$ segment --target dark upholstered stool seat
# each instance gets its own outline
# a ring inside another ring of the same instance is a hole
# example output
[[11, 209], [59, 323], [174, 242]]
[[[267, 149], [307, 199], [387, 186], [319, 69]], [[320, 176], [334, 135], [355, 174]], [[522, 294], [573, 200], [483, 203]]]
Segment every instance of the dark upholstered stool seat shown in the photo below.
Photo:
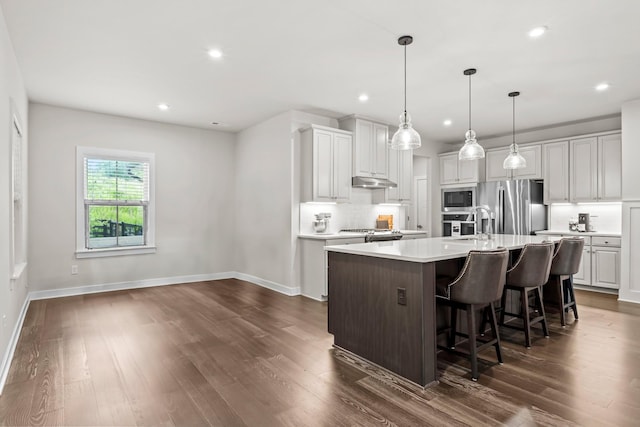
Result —
[[[480, 251], [473, 250], [469, 252], [462, 270], [454, 280], [443, 278], [436, 280], [436, 304], [450, 306], [451, 314], [451, 323], [449, 328], [439, 332], [449, 331], [446, 347], [440, 345], [439, 348], [452, 352], [468, 356], [471, 363], [471, 374], [473, 381], [478, 379], [477, 352], [489, 346], [494, 346], [499, 364], [502, 360], [499, 333], [493, 303], [499, 299], [503, 290], [508, 260], [508, 249], [502, 248], [494, 250]], [[476, 310], [483, 310], [483, 316], [488, 315], [491, 319], [491, 327], [494, 337], [489, 340], [482, 341], [477, 339]], [[459, 309], [466, 311], [467, 323], [467, 334], [457, 331], [457, 313]], [[468, 338], [469, 342], [469, 353], [462, 353], [455, 350], [457, 336]]]
[[559, 241], [552, 261], [550, 273], [549, 284], [550, 291], [556, 293], [560, 312], [561, 327], [566, 325], [566, 316], [565, 312], [570, 308], [573, 310], [574, 318], [578, 320], [578, 314], [572, 282], [572, 275], [578, 272], [580, 265], [584, 244], [584, 239], [580, 237], [573, 237], [571, 238], [564, 238]]
[[[507, 271], [506, 282], [501, 301], [500, 325], [525, 331], [525, 345], [527, 349], [531, 347], [530, 327], [540, 322], [545, 338], [549, 335], [542, 298], [541, 287], [547, 282], [549, 278], [554, 249], [554, 245], [551, 241], [537, 244], [529, 244], [525, 245], [514, 265]], [[520, 313], [511, 313], [506, 311], [506, 300], [508, 291], [515, 291], [520, 293]], [[505, 315], [522, 319], [522, 326], [505, 324]], [[534, 292], [534, 317], [531, 316], [529, 297], [530, 292]]]

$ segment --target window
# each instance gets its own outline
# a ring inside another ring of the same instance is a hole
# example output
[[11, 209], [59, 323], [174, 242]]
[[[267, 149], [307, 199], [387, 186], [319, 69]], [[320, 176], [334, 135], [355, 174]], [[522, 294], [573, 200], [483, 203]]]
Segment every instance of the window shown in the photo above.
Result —
[[26, 251], [26, 204], [24, 191], [25, 185], [25, 157], [23, 143], [23, 133], [16, 107], [11, 99], [12, 118], [11, 125], [11, 158], [10, 171], [11, 193], [11, 220], [10, 251], [11, 279], [16, 280], [20, 278], [27, 264]]
[[145, 153], [78, 147], [77, 154], [78, 187], [77, 214], [77, 258], [154, 252], [154, 211], [153, 172], [154, 154]]

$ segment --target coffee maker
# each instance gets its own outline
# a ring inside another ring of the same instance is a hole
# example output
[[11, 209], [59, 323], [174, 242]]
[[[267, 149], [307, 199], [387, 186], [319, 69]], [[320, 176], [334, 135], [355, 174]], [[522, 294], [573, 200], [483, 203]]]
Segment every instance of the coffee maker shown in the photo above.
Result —
[[589, 231], [590, 231], [590, 214], [588, 213], [579, 213], [578, 216], [578, 231], [582, 232]]

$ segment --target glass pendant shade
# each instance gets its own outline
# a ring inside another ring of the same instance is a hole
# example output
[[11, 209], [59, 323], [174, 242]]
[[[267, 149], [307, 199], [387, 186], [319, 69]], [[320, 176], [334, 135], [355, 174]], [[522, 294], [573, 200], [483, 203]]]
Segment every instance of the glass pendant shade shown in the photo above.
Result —
[[505, 159], [503, 163], [503, 169], [518, 169], [525, 168], [527, 164], [525, 158], [519, 153], [518, 149], [517, 144], [513, 143], [509, 154]]
[[390, 148], [398, 150], [406, 150], [418, 148], [421, 146], [421, 138], [417, 131], [414, 130], [411, 123], [411, 116], [405, 112], [400, 117], [400, 122], [399, 127], [391, 139]]
[[468, 130], [465, 135], [466, 139], [464, 145], [459, 151], [458, 156], [459, 160], [473, 160], [483, 158], [485, 157], [485, 153], [483, 147], [477, 142], [475, 130]]

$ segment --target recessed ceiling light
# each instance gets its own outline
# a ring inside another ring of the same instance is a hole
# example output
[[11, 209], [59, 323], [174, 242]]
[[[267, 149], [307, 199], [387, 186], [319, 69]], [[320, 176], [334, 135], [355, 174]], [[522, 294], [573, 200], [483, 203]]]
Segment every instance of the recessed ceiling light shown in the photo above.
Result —
[[452, 124], [452, 120], [448, 119], [447, 119], [443, 121], [443, 125], [446, 126], [451, 126]]
[[222, 57], [223, 55], [222, 51], [218, 49], [211, 49], [208, 51], [208, 55], [213, 58], [218, 59]]
[[595, 89], [598, 91], [604, 91], [608, 89], [609, 88], [609, 84], [605, 82], [604, 82], [595, 86]]
[[161, 103], [157, 105], [158, 109], [162, 110], [160, 111], [165, 111], [169, 109], [170, 108], [168, 104], [165, 103]]
[[369, 96], [368, 95], [363, 93], [364, 94], [359, 95], [358, 99], [359, 99], [360, 102], [365, 102], [369, 100]]
[[541, 26], [535, 28], [530, 31], [529, 31], [528, 35], [532, 38], [537, 38], [541, 36], [546, 32], [548, 28], [545, 26]]

